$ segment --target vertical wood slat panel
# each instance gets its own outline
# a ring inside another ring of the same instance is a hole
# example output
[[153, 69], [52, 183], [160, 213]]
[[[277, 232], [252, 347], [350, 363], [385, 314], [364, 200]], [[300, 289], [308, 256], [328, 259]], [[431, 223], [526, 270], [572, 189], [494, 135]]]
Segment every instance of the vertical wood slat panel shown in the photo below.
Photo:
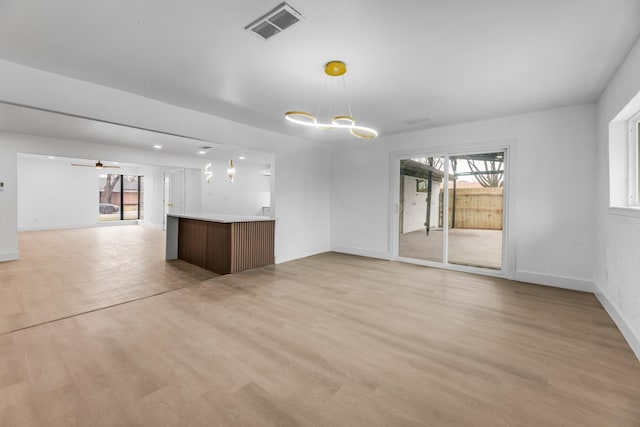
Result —
[[181, 218], [179, 223], [178, 240], [178, 258], [198, 266], [205, 268], [218, 274], [229, 274], [274, 264], [274, 253], [275, 221], [244, 222], [232, 223], [219, 223]]
[[180, 218], [179, 222], [178, 237], [178, 258], [187, 262], [201, 267], [206, 268], [207, 232], [207, 223], [202, 221]]
[[273, 264], [274, 262], [274, 245], [275, 221], [262, 221], [258, 222], [245, 222], [233, 223], [231, 236], [232, 242], [232, 254], [231, 273], [234, 273]]
[[231, 230], [232, 224], [226, 223], [220, 223], [208, 222], [207, 227], [206, 268], [218, 274], [227, 274], [231, 273]]

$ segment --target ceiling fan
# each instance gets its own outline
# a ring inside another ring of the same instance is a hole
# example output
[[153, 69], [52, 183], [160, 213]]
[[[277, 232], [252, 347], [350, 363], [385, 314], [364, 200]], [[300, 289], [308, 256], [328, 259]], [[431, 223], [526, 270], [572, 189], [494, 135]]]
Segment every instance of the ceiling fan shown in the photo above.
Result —
[[113, 165], [105, 165], [100, 161], [99, 160], [94, 164], [79, 164], [73, 163], [70, 165], [74, 166], [91, 167], [95, 167], [96, 169], [111, 168], [120, 168], [119, 166]]

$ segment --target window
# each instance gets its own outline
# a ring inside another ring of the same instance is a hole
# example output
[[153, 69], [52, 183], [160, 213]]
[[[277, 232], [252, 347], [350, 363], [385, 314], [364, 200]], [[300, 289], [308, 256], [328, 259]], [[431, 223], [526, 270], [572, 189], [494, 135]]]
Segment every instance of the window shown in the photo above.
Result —
[[609, 191], [609, 214], [640, 218], [640, 143], [639, 139], [640, 127], [640, 91], [617, 114], [609, 123], [608, 130], [609, 139], [608, 150], [609, 165], [608, 169]]
[[144, 181], [143, 176], [114, 174], [100, 174], [99, 179], [99, 200], [98, 215], [100, 221], [137, 220], [143, 218], [143, 190], [142, 186]]
[[140, 210], [139, 184], [140, 182], [139, 177], [134, 175], [123, 175], [121, 180], [124, 188], [122, 206], [123, 219], [128, 220], [135, 220], [140, 218], [139, 214]]

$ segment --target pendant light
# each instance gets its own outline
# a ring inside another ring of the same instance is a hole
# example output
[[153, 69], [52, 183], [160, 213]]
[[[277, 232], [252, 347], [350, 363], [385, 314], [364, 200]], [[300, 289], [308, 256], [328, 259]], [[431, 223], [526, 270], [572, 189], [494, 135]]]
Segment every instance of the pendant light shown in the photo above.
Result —
[[236, 173], [236, 168], [234, 164], [233, 160], [229, 160], [229, 168], [227, 169], [227, 173], [229, 181], [232, 183], [234, 182], [234, 177]]
[[212, 167], [212, 162], [210, 162], [206, 164], [204, 170], [204, 175], [207, 183], [210, 183], [212, 179], [213, 174]]
[[353, 117], [347, 95], [346, 83], [344, 79], [344, 75], [347, 70], [346, 64], [341, 61], [330, 61], [325, 66], [325, 73], [329, 79], [333, 79], [334, 86], [339, 85], [337, 89], [343, 91], [344, 103], [338, 111], [332, 111], [333, 103], [330, 103], [328, 115], [329, 120], [323, 124], [318, 118], [322, 112], [324, 101], [320, 104], [317, 115], [302, 111], [289, 111], [285, 113], [285, 118], [289, 121], [296, 124], [306, 126], [327, 130], [340, 129], [348, 129], [351, 134], [357, 137], [365, 139], [372, 139], [377, 137], [378, 133], [374, 129], [360, 125], [356, 125], [356, 121]]

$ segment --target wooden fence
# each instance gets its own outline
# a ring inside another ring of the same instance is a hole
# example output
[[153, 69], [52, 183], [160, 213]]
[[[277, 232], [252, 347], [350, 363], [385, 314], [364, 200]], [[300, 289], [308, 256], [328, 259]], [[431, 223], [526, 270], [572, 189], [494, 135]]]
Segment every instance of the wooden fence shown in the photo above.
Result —
[[[456, 189], [456, 193], [455, 204], [453, 197], [453, 189], [449, 189], [449, 228], [472, 229], [487, 229], [502, 230], [503, 224], [503, 187], [483, 187], [481, 188], [460, 188]], [[455, 217], [452, 211], [455, 205]], [[444, 206], [441, 202], [440, 206]]]

